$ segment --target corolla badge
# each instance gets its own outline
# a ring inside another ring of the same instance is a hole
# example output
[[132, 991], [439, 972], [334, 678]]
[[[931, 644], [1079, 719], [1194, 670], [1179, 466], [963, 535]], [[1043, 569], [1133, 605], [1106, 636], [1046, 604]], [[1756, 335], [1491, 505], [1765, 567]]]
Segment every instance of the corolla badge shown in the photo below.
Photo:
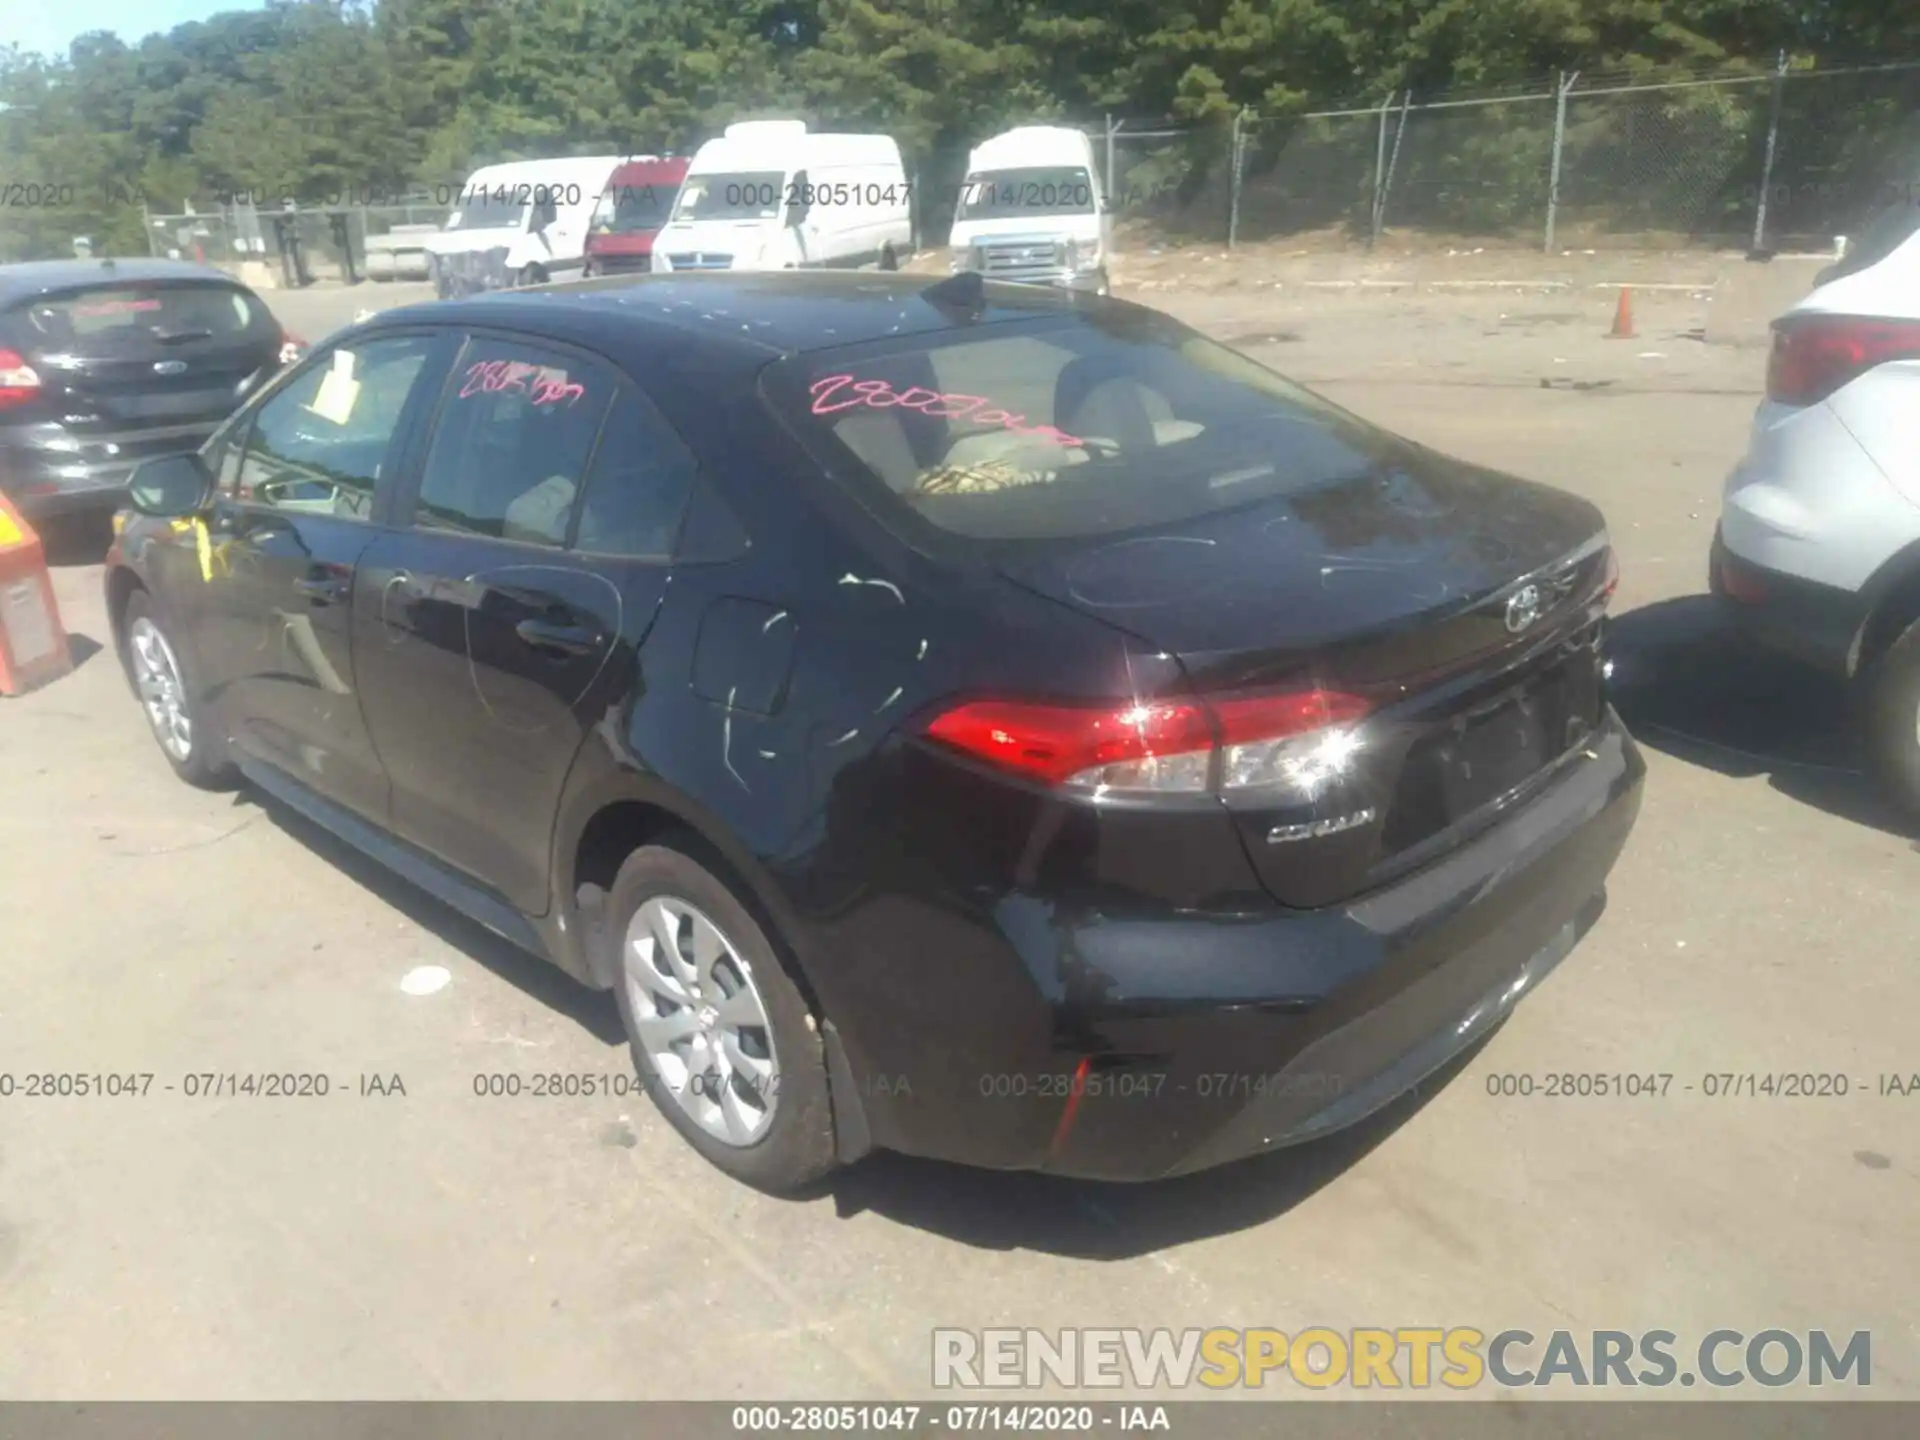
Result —
[[175, 359], [170, 359], [155, 362], [152, 367], [155, 374], [166, 376], [171, 376], [183, 373], [187, 370], [188, 366], [186, 362]]
[[1505, 611], [1505, 625], [1509, 632], [1519, 634], [1531, 626], [1539, 617], [1542, 607], [1542, 594], [1539, 586], [1529, 583], [1517, 589], [1508, 600]]

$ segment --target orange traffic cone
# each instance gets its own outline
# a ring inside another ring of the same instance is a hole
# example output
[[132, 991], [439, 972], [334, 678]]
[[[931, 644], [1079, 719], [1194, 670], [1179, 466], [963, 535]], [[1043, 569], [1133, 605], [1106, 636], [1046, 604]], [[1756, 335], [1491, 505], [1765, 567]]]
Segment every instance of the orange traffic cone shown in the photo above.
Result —
[[1623, 286], [1620, 291], [1613, 326], [1607, 338], [1637, 338], [1632, 313], [1631, 291], [1629, 287]]
[[73, 666], [67, 636], [60, 619], [41, 540], [4, 494], [0, 494], [0, 696], [18, 696], [67, 673]]

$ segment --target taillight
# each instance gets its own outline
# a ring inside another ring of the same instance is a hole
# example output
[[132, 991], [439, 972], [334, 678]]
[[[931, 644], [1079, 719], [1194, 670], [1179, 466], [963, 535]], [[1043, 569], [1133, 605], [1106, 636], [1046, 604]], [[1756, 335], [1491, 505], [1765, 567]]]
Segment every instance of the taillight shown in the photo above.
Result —
[[1369, 712], [1368, 702], [1356, 696], [1316, 689], [1272, 694], [1139, 702], [1113, 707], [1070, 707], [1001, 700], [970, 702], [942, 713], [925, 728], [927, 736], [991, 766], [1047, 786], [1087, 794], [1219, 794], [1230, 797], [1277, 790], [1308, 799], [1345, 771], [1362, 740], [1352, 726]]
[[1794, 316], [1776, 322], [1767, 378], [1767, 398], [1780, 403], [1800, 406], [1816, 404], [1859, 375], [1879, 365], [1898, 360], [1920, 359], [1920, 322], [1824, 316]]
[[1620, 581], [1620, 569], [1615, 551], [1609, 546], [1605, 552], [1603, 580], [1599, 595], [1600, 600], [1603, 604], [1611, 600], [1617, 589]]
[[42, 383], [37, 373], [17, 351], [0, 347], [0, 410], [27, 404], [42, 395]]
[[291, 365], [303, 357], [308, 347], [304, 340], [283, 330], [279, 358], [281, 366]]

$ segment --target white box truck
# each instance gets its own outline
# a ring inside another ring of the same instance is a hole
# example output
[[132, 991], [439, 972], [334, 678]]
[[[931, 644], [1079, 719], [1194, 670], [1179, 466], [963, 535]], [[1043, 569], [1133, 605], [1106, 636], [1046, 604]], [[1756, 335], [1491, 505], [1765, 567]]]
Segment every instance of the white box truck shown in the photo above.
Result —
[[467, 180], [442, 231], [425, 239], [430, 275], [440, 298], [515, 285], [540, 284], [552, 279], [577, 277], [582, 270], [592, 217], [622, 156], [598, 156], [512, 162], [480, 168]]
[[819, 267], [893, 269], [911, 253], [910, 189], [897, 143], [886, 135], [811, 133], [803, 120], [738, 122], [696, 151], [670, 218], [653, 243], [655, 270], [770, 270]]
[[1031, 126], [1016, 128], [986, 140], [971, 152], [967, 176], [959, 191], [950, 238], [950, 267], [954, 273], [973, 270], [992, 280], [1064, 286], [1106, 294], [1109, 290], [1109, 264], [1112, 247], [1111, 216], [1088, 134], [1068, 127]]

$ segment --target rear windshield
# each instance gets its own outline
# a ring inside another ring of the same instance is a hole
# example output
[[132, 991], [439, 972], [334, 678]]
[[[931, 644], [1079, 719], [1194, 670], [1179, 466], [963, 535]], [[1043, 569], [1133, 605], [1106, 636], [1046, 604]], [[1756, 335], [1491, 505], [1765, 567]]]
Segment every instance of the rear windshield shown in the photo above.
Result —
[[1057, 167], [1026, 167], [970, 173], [961, 189], [956, 221], [967, 221], [1092, 213], [1094, 209], [1094, 185], [1086, 168], [1077, 166]]
[[245, 290], [220, 284], [127, 285], [70, 292], [34, 299], [18, 309], [41, 348], [107, 352], [131, 343], [163, 346], [198, 341], [239, 339], [252, 331], [267, 332], [273, 324], [262, 303]]
[[1120, 308], [1044, 325], [982, 325], [977, 329], [794, 356], [769, 369], [767, 398], [856, 496], [911, 541], [955, 536], [984, 541], [1074, 540], [1178, 523], [1364, 474], [1396, 454], [1399, 443], [1264, 367], [1160, 315]]

